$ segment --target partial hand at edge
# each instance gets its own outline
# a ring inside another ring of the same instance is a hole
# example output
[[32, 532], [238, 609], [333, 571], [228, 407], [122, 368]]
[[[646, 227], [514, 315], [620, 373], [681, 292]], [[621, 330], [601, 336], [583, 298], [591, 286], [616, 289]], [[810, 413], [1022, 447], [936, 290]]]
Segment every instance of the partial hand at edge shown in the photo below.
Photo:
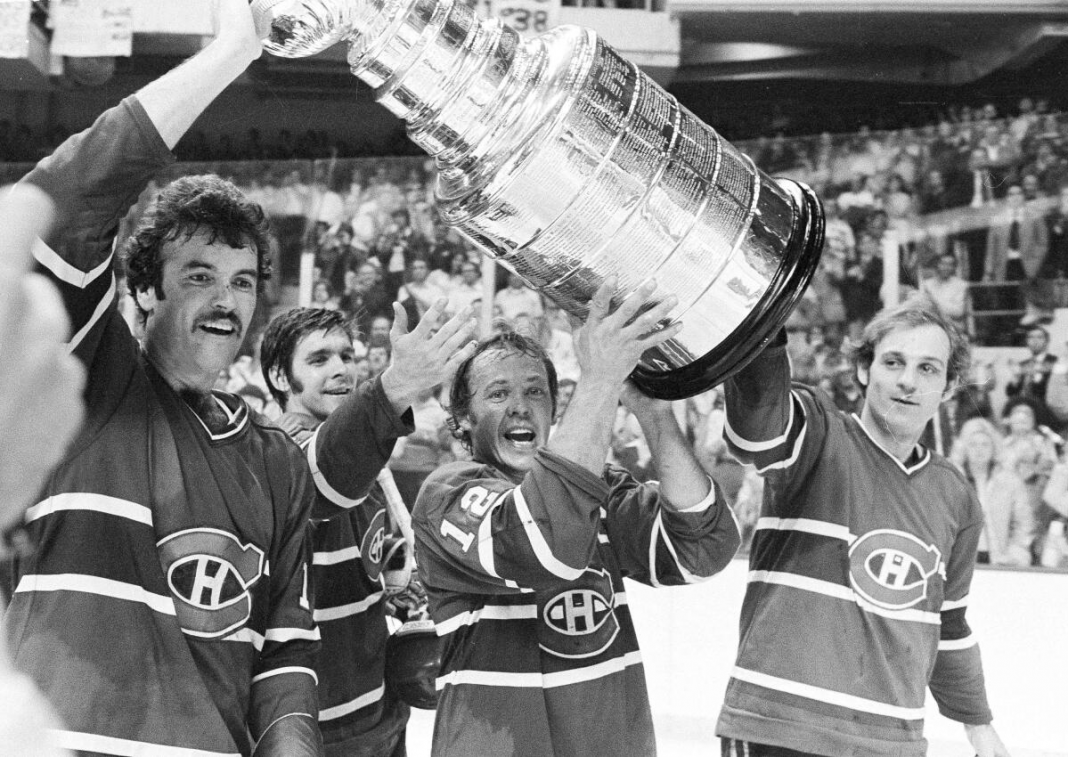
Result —
[[964, 726], [967, 737], [978, 757], [1011, 757], [1009, 752], [991, 724]]

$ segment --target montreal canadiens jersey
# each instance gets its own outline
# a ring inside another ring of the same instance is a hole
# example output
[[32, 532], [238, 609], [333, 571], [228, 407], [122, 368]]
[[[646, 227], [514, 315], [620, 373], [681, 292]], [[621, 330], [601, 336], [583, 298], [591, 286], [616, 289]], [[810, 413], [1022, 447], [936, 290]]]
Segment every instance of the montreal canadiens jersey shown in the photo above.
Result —
[[771, 347], [727, 384], [727, 439], [735, 454], [754, 463], [765, 478], [765, 497], [750, 556], [750, 570], [740, 624], [740, 647], [717, 728], [718, 735], [824, 755], [918, 756], [927, 753], [923, 732], [925, 690], [929, 686], [944, 716], [972, 725], [990, 722], [978, 648], [964, 618], [982, 521], [980, 506], [962, 475], [946, 460], [923, 449], [904, 465], [868, 436], [858, 418], [839, 412], [826, 396], [799, 385], [792, 387], [784, 346]]
[[384, 540], [388, 533], [387, 512], [383, 493], [374, 480], [389, 458], [397, 436], [413, 431], [411, 411], [397, 417], [378, 379], [361, 384], [354, 394], [322, 424], [310, 416], [289, 412], [281, 422], [305, 452], [311, 466], [317, 492], [313, 531], [314, 618], [321, 631], [322, 645], [316, 666], [319, 683], [319, 721], [328, 755], [386, 754], [403, 732], [408, 719], [408, 706], [388, 694], [384, 680], [386, 645], [389, 634], [385, 616], [385, 596], [382, 577]]
[[12, 598], [6, 619], [17, 666], [31, 676], [64, 721], [57, 737], [61, 745], [84, 754], [145, 754], [248, 755], [265, 728], [282, 717], [317, 713], [313, 658], [319, 642], [308, 595], [310, 541], [307, 525], [315, 492], [299, 448], [280, 430], [255, 417], [237, 397], [217, 393], [216, 400], [230, 422], [213, 433], [150, 366], [117, 310], [110, 250], [117, 224], [152, 176], [171, 156], [135, 97], [128, 99], [60, 147], [27, 177], [53, 195], [69, 220], [67, 234], [38, 245], [34, 256], [59, 287], [73, 323], [72, 349], [88, 366], [85, 427], [27, 515], [38, 549], [15, 566]]
[[432, 752], [435, 757], [606, 757], [654, 755], [655, 741], [641, 657], [627, 601], [624, 576], [655, 586], [687, 584], [708, 578], [727, 564], [739, 546], [736, 526], [718, 491], [715, 503], [700, 513], [678, 513], [662, 505], [656, 484], [639, 484], [624, 471], [607, 467], [603, 479], [543, 449], [520, 486], [492, 467], [475, 462], [455, 462], [432, 472], [421, 489], [413, 515], [417, 556], [437, 633], [443, 640], [442, 665], [436, 688], [440, 691]]

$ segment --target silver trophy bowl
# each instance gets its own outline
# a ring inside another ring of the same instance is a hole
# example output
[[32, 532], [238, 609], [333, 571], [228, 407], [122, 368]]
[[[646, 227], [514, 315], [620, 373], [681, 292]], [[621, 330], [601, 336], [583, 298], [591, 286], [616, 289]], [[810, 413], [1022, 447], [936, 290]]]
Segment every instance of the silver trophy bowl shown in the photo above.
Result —
[[786, 320], [813, 275], [822, 248], [824, 224], [821, 204], [808, 186], [786, 179], [773, 179], [589, 29], [565, 25], [526, 41], [497, 19], [480, 19], [468, 5], [450, 0], [254, 0], [252, 10], [272, 27], [265, 49], [283, 57], [304, 57], [344, 41], [353, 74], [374, 88], [378, 101], [407, 123], [409, 137], [438, 160], [437, 201], [441, 216], [497, 261], [568, 312], [584, 319], [592, 295], [608, 275], [618, 276], [615, 304], [651, 277], [659, 283], [655, 297], [678, 296], [671, 318], [681, 320], [684, 329], [673, 339], [645, 352], [632, 377], [645, 394], [664, 399], [682, 399], [716, 386], [754, 358]]

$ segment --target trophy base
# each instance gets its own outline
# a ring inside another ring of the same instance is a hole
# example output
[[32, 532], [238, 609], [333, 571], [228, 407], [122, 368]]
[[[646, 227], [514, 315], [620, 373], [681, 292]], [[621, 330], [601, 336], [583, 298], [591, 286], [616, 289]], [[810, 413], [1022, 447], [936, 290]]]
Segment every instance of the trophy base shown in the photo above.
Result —
[[685, 366], [665, 372], [655, 372], [640, 366], [629, 376], [642, 392], [657, 399], [678, 400], [699, 394], [717, 386], [743, 368], [758, 355], [782, 326], [803, 295], [818, 265], [824, 241], [824, 216], [821, 204], [815, 193], [807, 185], [781, 178], [778, 183], [798, 199], [798, 223], [786, 247], [782, 262], [761, 300], [730, 336], [705, 355]]

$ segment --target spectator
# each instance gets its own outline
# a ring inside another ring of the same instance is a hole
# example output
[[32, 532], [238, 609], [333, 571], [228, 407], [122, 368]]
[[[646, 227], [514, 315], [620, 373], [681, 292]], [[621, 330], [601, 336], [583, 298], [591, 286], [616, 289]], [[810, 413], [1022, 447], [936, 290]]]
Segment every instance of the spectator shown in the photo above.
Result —
[[390, 349], [388, 344], [372, 344], [368, 347], [367, 354], [368, 364], [371, 378], [375, 378], [379, 376], [388, 368], [390, 360]]
[[[1047, 531], [1051, 517], [1041, 498], [1057, 458], [1056, 450], [1045, 427], [1039, 428], [1036, 418], [1038, 413], [1035, 403], [1028, 399], [1018, 397], [1006, 403], [1002, 416], [1009, 432], [1005, 439], [1006, 460], [1026, 486], [1029, 503], [1035, 525], [1035, 533], [1042, 534]], [[1037, 544], [1034, 549], [1033, 562], [1037, 565], [1039, 556]]]
[[974, 418], [966, 421], [952, 447], [950, 458], [964, 474], [975, 490], [983, 510], [984, 526], [979, 541], [977, 562], [998, 565], [1025, 566], [1031, 565], [1031, 546], [1034, 536], [1034, 520], [1028, 493], [1024, 483], [1010, 466], [1006, 465], [1001, 435], [993, 424], [983, 418]]
[[323, 279], [316, 281], [313, 287], [311, 302], [311, 307], [331, 310], [335, 310], [339, 309], [339, 298], [334, 296], [329, 281]]
[[1068, 543], [1065, 538], [1066, 528], [1068, 521], [1068, 447], [1062, 457], [1055, 466], [1043, 494], [1043, 502], [1046, 508], [1042, 514], [1048, 517], [1049, 524], [1045, 531], [1038, 534], [1042, 544], [1035, 549], [1039, 555], [1039, 564], [1045, 567], [1068, 568]]
[[429, 269], [426, 259], [422, 258], [413, 258], [409, 264], [407, 276], [408, 281], [398, 291], [396, 300], [403, 304], [410, 301], [416, 316], [415, 320], [409, 317], [410, 323], [414, 326], [433, 305], [438, 300], [446, 296], [446, 292], [428, 281]]
[[349, 289], [341, 299], [340, 308], [354, 317], [360, 334], [369, 334], [372, 320], [377, 316], [389, 317], [392, 312], [391, 301], [385, 289], [379, 281], [376, 266], [369, 262], [359, 265]]
[[448, 312], [457, 312], [465, 307], [473, 304], [475, 300], [479, 300], [482, 296], [481, 273], [478, 264], [469, 260], [465, 256], [460, 262], [458, 279], [452, 281], [447, 294], [449, 301]]
[[454, 460], [452, 449], [452, 438], [446, 422], [448, 415], [437, 398], [437, 388], [431, 388], [420, 392], [411, 405], [414, 416], [415, 431], [398, 440], [388, 464], [405, 504], [411, 509], [414, 505], [421, 486], [426, 477], [440, 466]]
[[508, 278], [508, 286], [496, 293], [494, 304], [500, 307], [502, 316], [510, 322], [521, 313], [525, 313], [532, 317], [541, 318], [544, 314], [539, 294], [526, 286], [524, 280], [517, 274], [510, 272]]
[[984, 280], [997, 282], [1008, 281], [1027, 281], [1036, 277], [1048, 249], [1048, 239], [1046, 226], [1038, 212], [1025, 205], [1022, 187], [1018, 184], [1013, 184], [1007, 189], [1005, 209], [994, 220], [989, 229], [987, 241], [987, 253]]
[[[1045, 218], [1047, 229], [1048, 246], [1046, 255], [1042, 265], [1040, 276], [1049, 279], [1068, 280], [1068, 183], [1058, 189], [1058, 203]], [[1062, 302], [1058, 304], [1062, 306], [1068, 303]]]
[[[1028, 329], [1026, 337], [1027, 348], [1031, 353], [1029, 357], [1013, 365], [1013, 379], [1005, 387], [1006, 396], [1010, 398], [1025, 398], [1038, 404], [1039, 408], [1044, 408], [1050, 376], [1059, 359], [1048, 351], [1050, 338], [1049, 333], [1044, 327], [1036, 325]], [[1047, 422], [1047, 416], [1040, 411], [1040, 422]]]
[[928, 297], [936, 308], [948, 319], [963, 332], [968, 333], [967, 322], [969, 311], [968, 284], [957, 274], [957, 260], [954, 254], [947, 252], [939, 256], [935, 276], [923, 280], [920, 287], [921, 293]]

